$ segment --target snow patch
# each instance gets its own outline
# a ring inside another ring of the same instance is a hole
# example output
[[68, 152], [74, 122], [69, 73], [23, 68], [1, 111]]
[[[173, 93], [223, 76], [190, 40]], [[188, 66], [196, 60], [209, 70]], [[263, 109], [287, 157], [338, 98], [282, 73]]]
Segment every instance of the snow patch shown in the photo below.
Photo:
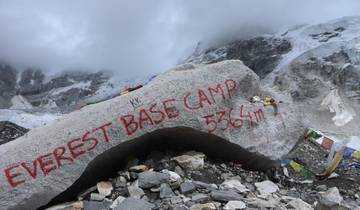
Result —
[[356, 114], [352, 108], [343, 101], [338, 93], [338, 89], [333, 89], [335, 90], [331, 90], [329, 94], [325, 97], [321, 103], [321, 108], [326, 108], [330, 110], [330, 112], [335, 113], [335, 115], [332, 119], [335, 125], [338, 126], [343, 126], [352, 120]]
[[20, 95], [18, 95], [14, 96], [11, 100], [12, 106], [11, 105], [10, 109], [18, 109], [23, 110], [28, 109], [32, 109], [33, 107], [24, 97]]
[[9, 121], [25, 128], [32, 129], [34, 128], [43, 126], [55, 120], [60, 118], [61, 116], [60, 114], [44, 113], [32, 113], [34, 114], [23, 112], [25, 111], [18, 110], [14, 110], [0, 109], [0, 121]]
[[79, 82], [69, 86], [55, 89], [51, 91], [52, 96], [53, 95], [56, 95], [69, 91], [69, 90], [74, 88], [79, 89], [88, 90], [91, 84], [91, 81], [87, 81], [89, 82]]

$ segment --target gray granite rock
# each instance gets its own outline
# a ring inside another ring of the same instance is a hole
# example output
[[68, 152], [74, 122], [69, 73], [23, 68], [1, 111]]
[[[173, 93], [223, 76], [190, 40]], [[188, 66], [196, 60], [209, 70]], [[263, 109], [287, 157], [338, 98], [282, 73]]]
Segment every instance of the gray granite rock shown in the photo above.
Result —
[[170, 179], [170, 175], [158, 172], [152, 171], [146, 171], [148, 172], [144, 172], [140, 173], [138, 179], [140, 188], [146, 189], [154, 187], [158, 187], [163, 183], [168, 183]]

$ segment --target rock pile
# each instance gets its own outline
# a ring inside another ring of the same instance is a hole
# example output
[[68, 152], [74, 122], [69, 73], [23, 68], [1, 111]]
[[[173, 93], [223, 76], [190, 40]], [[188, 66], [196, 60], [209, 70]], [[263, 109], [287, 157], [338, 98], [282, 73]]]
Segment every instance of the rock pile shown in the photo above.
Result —
[[[191, 151], [184, 154], [177, 154], [169, 151], [165, 154], [159, 155], [160, 152], [154, 152], [148, 156], [146, 160], [142, 162], [136, 160], [131, 162], [136, 164], [118, 172], [118, 176], [101, 182], [77, 196], [78, 201], [54, 206], [47, 209], [68, 210], [98, 210], [103, 209], [126, 210], [144, 210], [157, 209], [192, 210], [225, 209], [229, 210], [242, 209], [296, 209], [300, 210], [315, 209], [323, 210], [328, 209], [356, 209], [360, 202], [360, 197], [351, 199], [347, 196], [341, 196], [347, 192], [339, 192], [337, 187], [318, 186], [307, 183], [288, 184], [283, 175], [280, 183], [275, 183], [269, 180], [267, 175], [261, 172], [249, 171], [244, 170], [240, 164], [211, 159], [200, 153]], [[179, 159], [187, 162], [187, 166], [181, 165]]]
[[13, 123], [6, 121], [2, 121], [4, 122], [0, 122], [0, 145], [3, 144], [4, 144], [17, 138], [18, 138], [28, 132], [28, 129], [22, 127]]

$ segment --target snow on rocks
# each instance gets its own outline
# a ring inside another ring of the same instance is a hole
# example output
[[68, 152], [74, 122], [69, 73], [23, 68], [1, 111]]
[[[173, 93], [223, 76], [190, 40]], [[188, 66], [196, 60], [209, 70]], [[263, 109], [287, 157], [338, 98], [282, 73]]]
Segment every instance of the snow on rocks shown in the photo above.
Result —
[[[85, 173], [92, 173], [87, 168], [96, 158], [105, 155], [112, 157], [111, 149], [120, 148], [125, 144], [131, 143], [135, 139], [143, 139], [145, 134], [152, 135], [156, 131], [168, 129], [174, 131], [180, 132], [184, 129], [190, 129], [199, 132], [211, 134], [215, 137], [223, 139], [233, 144], [235, 148], [241, 148], [274, 160], [287, 153], [297, 143], [297, 137], [302, 135], [304, 128], [301, 118], [291, 105], [283, 104], [279, 109], [283, 112], [282, 117], [275, 115], [272, 107], [265, 107], [261, 104], [254, 104], [249, 102], [249, 98], [255, 95], [264, 95], [271, 96], [276, 94], [271, 89], [263, 88], [256, 74], [239, 61], [233, 60], [205, 65], [187, 65], [179, 66], [159, 76], [142, 88], [129, 93], [98, 104], [90, 105], [69, 114], [45, 126], [33, 129], [24, 136], [6, 144], [0, 146], [0, 157], [9, 157], [0, 160], [0, 170], [4, 172], [0, 176], [1, 189], [0, 194], [0, 205], [6, 209], [22, 208], [35, 209], [46, 204], [71, 186]], [[146, 171], [139, 174], [131, 171], [131, 179], [137, 179], [139, 175], [139, 187], [151, 188], [165, 182], [171, 176], [158, 172], [154, 173]], [[186, 157], [176, 158], [182, 168], [201, 168], [204, 160], [203, 154], [191, 154]], [[92, 169], [96, 171], [96, 164], [103, 165], [100, 161], [95, 161]], [[265, 163], [263, 167], [270, 167]]]

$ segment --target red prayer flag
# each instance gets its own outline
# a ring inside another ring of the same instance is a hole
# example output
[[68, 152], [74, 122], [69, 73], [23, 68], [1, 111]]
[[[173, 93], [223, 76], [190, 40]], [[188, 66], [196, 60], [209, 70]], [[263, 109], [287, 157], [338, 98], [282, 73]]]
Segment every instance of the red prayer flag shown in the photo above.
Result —
[[334, 142], [333, 140], [329, 139], [329, 138], [324, 136], [323, 139], [321, 146], [326, 149], [329, 150], [330, 150]]

